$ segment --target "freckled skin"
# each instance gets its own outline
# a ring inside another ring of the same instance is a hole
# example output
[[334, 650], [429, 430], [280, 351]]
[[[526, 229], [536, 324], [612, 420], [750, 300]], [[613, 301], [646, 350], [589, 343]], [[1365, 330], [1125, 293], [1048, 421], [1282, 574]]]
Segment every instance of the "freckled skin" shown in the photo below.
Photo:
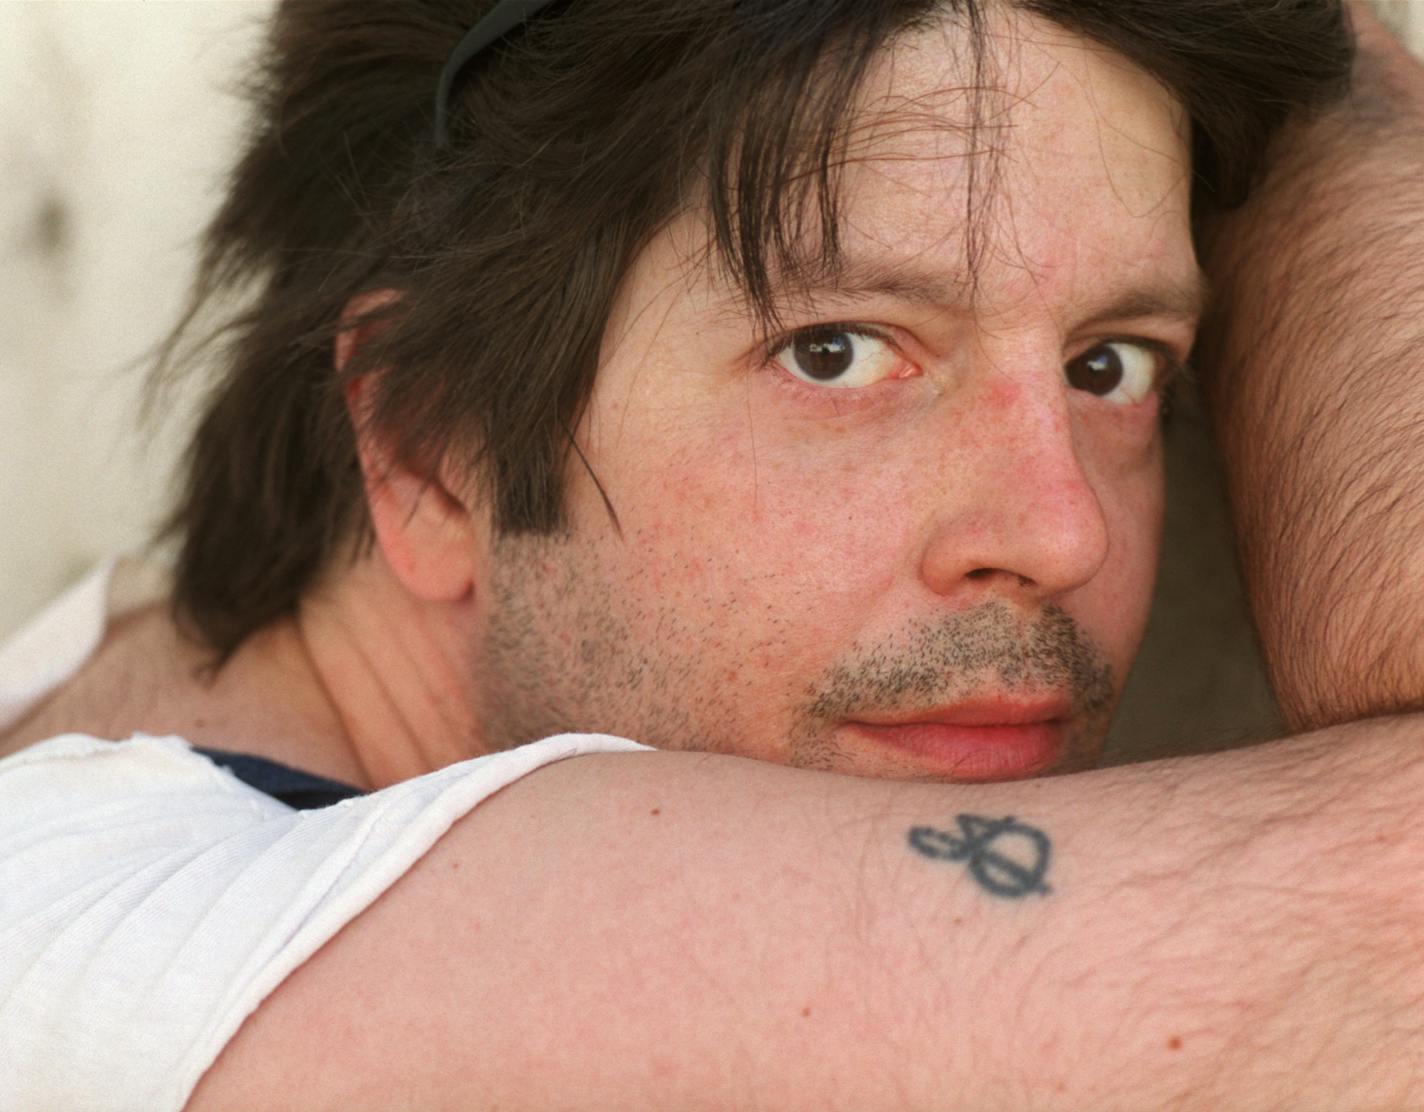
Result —
[[[1194, 277], [1183, 113], [1144, 73], [1049, 25], [1019, 16], [1018, 39], [998, 38], [1009, 128], [995, 134], [1003, 148], [987, 228], [974, 306], [928, 305], [877, 293], [787, 311], [794, 328], [852, 320], [893, 333], [903, 372], [854, 391], [804, 383], [761, 358], [752, 324], [727, 309], [736, 295], [698, 263], [698, 220], [677, 222], [649, 246], [623, 288], [579, 442], [619, 513], [620, 539], [582, 468], [570, 472], [568, 530], [556, 536], [507, 536], [494, 541], [479, 588], [490, 618], [479, 671], [488, 740], [498, 748], [570, 728], [621, 734], [666, 748], [716, 751], [868, 775], [944, 778], [907, 755], [883, 753], [843, 726], [857, 715], [918, 712], [981, 696], [1067, 695], [1073, 702], [1063, 769], [1095, 760], [1144, 626], [1155, 570], [1163, 497], [1157, 400], [1124, 406], [1068, 385], [1063, 366], [1093, 344], [1126, 334], [1189, 349], [1191, 322], [1099, 319], [1093, 314], [1127, 288]], [[870, 114], [845, 183], [846, 252], [953, 276], [963, 271], [964, 135], [944, 121], [884, 122]], [[954, 85], [947, 25], [907, 36], [866, 87], [866, 105], [933, 103]]]

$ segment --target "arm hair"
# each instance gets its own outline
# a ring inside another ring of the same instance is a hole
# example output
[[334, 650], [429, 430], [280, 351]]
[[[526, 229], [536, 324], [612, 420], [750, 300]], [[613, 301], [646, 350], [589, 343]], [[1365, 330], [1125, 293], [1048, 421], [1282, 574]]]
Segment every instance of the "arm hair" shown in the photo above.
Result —
[[1209, 230], [1206, 262], [1217, 286], [1221, 314], [1203, 336], [1203, 371], [1221, 442], [1245, 577], [1273, 688], [1291, 727], [1302, 729], [1424, 707], [1424, 71], [1359, 5], [1355, 8], [1360, 47], [1351, 98], [1322, 117], [1292, 126], [1273, 150], [1268, 175], [1250, 202]]

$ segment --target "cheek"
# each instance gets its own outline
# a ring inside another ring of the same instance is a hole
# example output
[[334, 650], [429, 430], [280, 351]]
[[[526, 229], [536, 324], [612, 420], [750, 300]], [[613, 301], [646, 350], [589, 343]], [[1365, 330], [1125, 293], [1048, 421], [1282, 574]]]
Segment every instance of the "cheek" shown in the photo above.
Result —
[[717, 608], [727, 622], [753, 631], [795, 628], [797, 642], [816, 651], [831, 635], [853, 630], [870, 601], [888, 589], [904, 559], [904, 469], [894, 461], [869, 459], [849, 435], [821, 432], [815, 439], [760, 441], [745, 427], [697, 446], [685, 445], [655, 461], [638, 484], [635, 509], [640, 558], [647, 560], [648, 585], [663, 594]]
[[1143, 465], [1120, 477], [1110, 488], [1099, 493], [1111, 540], [1108, 562], [1095, 580], [1095, 605], [1101, 617], [1101, 635], [1124, 666], [1132, 658], [1145, 628], [1158, 566], [1164, 499], [1163, 472], [1159, 447]]

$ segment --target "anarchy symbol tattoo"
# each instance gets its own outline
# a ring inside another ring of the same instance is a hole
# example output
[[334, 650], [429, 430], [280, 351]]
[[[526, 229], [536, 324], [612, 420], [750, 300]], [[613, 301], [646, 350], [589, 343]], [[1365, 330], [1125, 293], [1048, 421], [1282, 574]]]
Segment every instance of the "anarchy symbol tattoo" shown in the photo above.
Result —
[[960, 862], [967, 861], [970, 874], [989, 893], [1003, 898], [1018, 899], [1034, 894], [1047, 895], [1051, 890], [1044, 882], [1050, 859], [1050, 841], [1043, 832], [1009, 817], [994, 819], [961, 813], [956, 817], [961, 837], [927, 826], [912, 827], [908, 836], [909, 843], [915, 850], [929, 858]]

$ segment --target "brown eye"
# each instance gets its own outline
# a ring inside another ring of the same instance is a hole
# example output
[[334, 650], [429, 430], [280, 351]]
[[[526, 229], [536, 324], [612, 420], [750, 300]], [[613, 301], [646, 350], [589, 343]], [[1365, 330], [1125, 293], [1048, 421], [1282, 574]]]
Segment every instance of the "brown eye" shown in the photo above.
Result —
[[1068, 382], [1075, 389], [1124, 404], [1133, 404], [1145, 401], [1156, 385], [1163, 356], [1143, 344], [1119, 341], [1098, 345], [1067, 363], [1065, 371]]
[[850, 367], [854, 359], [854, 343], [850, 335], [844, 331], [820, 330], [800, 334], [792, 344], [792, 355], [798, 369], [806, 376], [819, 382], [827, 382], [842, 376]]
[[1122, 361], [1112, 347], [1104, 344], [1071, 361], [1067, 366], [1067, 376], [1070, 384], [1075, 388], [1101, 396], [1111, 393], [1121, 382], [1123, 375]]
[[915, 372], [892, 345], [875, 333], [847, 326], [818, 326], [797, 332], [773, 357], [773, 361], [794, 377], [806, 383], [838, 389], [868, 387], [890, 377], [904, 377]]

